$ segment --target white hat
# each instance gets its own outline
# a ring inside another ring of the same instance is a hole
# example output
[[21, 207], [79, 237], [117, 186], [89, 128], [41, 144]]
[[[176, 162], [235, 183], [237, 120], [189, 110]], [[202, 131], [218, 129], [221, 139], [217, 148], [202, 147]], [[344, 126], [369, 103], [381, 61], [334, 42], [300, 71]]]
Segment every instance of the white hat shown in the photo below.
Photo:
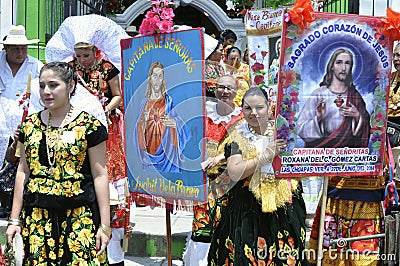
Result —
[[0, 42], [1, 43], [5, 45], [26, 45], [30, 44], [37, 43], [41, 40], [37, 39], [28, 40], [25, 34], [26, 34], [25, 28], [22, 24], [17, 26], [11, 25], [9, 31], [5, 40]]
[[119, 200], [118, 193], [118, 192], [114, 186], [113, 184], [109, 183], [110, 199], [110, 205], [118, 205], [122, 203], [124, 202], [121, 200]]
[[216, 48], [218, 44], [218, 40], [217, 40], [209, 35], [208, 34], [204, 34], [204, 55], [206, 59], [209, 57]]

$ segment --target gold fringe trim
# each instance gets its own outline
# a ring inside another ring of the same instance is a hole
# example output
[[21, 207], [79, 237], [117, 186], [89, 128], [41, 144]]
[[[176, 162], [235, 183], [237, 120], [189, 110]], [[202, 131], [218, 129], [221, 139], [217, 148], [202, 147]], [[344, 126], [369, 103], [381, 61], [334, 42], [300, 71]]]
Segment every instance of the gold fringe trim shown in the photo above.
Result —
[[[268, 177], [261, 177], [260, 171], [256, 171], [251, 180], [259, 178], [255, 175], [260, 175], [261, 179], [258, 185], [252, 188], [250, 184], [249, 188], [252, 192], [255, 197], [261, 204], [262, 212], [267, 213], [273, 212], [280, 208], [284, 206], [291, 201], [292, 197], [292, 193], [297, 189], [299, 184], [298, 180], [290, 179], [290, 188], [287, 179], [276, 179], [273, 174], [269, 174]], [[250, 183], [255, 183], [255, 182], [250, 181]]]

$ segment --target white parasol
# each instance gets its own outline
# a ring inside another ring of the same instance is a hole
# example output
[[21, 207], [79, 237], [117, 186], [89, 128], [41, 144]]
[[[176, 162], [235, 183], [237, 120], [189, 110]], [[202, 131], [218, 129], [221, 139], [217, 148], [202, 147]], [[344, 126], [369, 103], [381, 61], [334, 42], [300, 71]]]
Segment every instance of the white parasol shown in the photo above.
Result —
[[104, 53], [108, 60], [112, 62], [121, 71], [121, 53], [120, 40], [126, 38], [130, 38], [123, 28], [109, 18], [93, 14], [88, 15], [78, 16], [73, 16], [66, 18], [57, 31], [49, 41], [46, 46], [46, 62], [62, 61], [67, 62], [73, 60], [74, 50], [74, 45], [79, 42], [86, 42], [94, 45]]

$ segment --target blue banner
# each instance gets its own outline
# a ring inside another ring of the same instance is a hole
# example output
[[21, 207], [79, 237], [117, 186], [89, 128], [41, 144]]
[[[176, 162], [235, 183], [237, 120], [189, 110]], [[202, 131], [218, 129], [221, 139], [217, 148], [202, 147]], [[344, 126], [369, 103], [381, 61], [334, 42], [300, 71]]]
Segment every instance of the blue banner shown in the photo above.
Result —
[[203, 73], [203, 29], [192, 29], [168, 34], [132, 38], [121, 40], [123, 67], [123, 83], [126, 131], [126, 156], [130, 191], [158, 196], [171, 200], [181, 199], [197, 201], [205, 201], [207, 192], [206, 185], [206, 174], [202, 171], [200, 163], [204, 160], [204, 131]]

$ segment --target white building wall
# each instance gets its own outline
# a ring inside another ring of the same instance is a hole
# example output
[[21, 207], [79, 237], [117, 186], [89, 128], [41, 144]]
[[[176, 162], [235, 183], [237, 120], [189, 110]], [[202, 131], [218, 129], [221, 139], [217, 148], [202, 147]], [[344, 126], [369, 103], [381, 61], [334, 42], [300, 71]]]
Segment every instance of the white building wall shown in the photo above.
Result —
[[[15, 18], [16, 2], [15, 0], [0, 0], [0, 35], [1, 41], [8, 32], [10, 27], [13, 23], [13, 18]], [[14, 11], [13, 8], [13, 2], [14, 4]], [[0, 43], [0, 47], [2, 48], [2, 46]]]

